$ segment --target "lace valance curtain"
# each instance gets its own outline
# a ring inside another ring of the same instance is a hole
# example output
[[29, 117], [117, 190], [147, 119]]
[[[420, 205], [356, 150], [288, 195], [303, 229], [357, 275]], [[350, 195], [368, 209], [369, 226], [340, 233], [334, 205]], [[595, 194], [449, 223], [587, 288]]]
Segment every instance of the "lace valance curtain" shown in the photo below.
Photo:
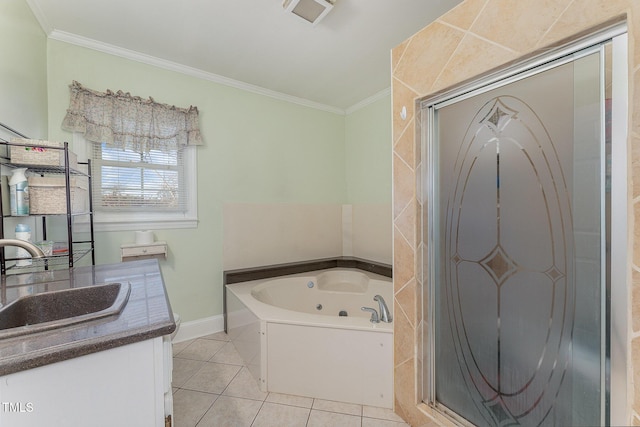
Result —
[[119, 91], [115, 93], [109, 90], [105, 93], [94, 91], [84, 87], [74, 80], [70, 87], [70, 104], [62, 124], [64, 130], [83, 133], [86, 140], [98, 143], [106, 143], [110, 146], [140, 152], [175, 150], [188, 146], [202, 145], [197, 108], [192, 106], [187, 109], [158, 103], [151, 98], [147, 100]]

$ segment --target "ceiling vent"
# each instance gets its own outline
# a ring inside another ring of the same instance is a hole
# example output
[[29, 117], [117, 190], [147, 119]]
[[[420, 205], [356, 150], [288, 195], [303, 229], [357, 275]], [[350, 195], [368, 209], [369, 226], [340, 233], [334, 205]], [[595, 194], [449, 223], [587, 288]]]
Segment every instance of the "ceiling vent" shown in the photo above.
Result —
[[283, 5], [285, 11], [290, 12], [311, 23], [315, 25], [325, 16], [326, 16], [333, 7], [335, 0], [284, 0]]

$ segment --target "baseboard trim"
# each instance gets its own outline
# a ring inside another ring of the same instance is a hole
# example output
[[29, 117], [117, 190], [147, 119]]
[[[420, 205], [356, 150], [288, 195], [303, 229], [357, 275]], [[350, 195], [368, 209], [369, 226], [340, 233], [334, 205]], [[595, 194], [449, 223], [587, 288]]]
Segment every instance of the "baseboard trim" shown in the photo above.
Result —
[[210, 317], [187, 322], [181, 322], [178, 332], [173, 340], [174, 343], [176, 343], [193, 339], [220, 332], [224, 330], [224, 315], [217, 315]]

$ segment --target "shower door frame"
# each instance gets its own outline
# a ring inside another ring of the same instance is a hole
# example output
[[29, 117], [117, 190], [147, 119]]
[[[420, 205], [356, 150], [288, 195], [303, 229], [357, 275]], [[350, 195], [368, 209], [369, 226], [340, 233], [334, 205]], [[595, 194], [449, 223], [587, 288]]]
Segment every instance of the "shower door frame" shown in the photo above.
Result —
[[[601, 320], [601, 421], [601, 425], [625, 425], [631, 413], [627, 404], [630, 367], [628, 359], [628, 326], [630, 321], [627, 311], [632, 260], [628, 233], [629, 207], [627, 162], [631, 155], [628, 145], [628, 65], [627, 24], [622, 22], [577, 39], [557, 48], [453, 89], [416, 102], [418, 140], [422, 146], [421, 190], [419, 196], [424, 204], [424, 212], [421, 218], [423, 234], [422, 265], [422, 291], [427, 297], [423, 307], [422, 318], [428, 329], [421, 346], [422, 358], [422, 401], [458, 424], [469, 425], [468, 421], [436, 401], [435, 378], [435, 316], [436, 268], [428, 268], [436, 263], [436, 229], [437, 225], [436, 187], [438, 166], [434, 166], [436, 137], [436, 110], [445, 106], [537, 74], [600, 50], [603, 59], [603, 44], [612, 42], [612, 108], [611, 163], [616, 166], [611, 168], [611, 203], [610, 214], [605, 215], [604, 199], [601, 207], [602, 235], [602, 283], [606, 283], [601, 292]], [[611, 227], [609, 234], [611, 240], [610, 269], [606, 268], [606, 221]], [[602, 171], [606, 168], [603, 142]], [[604, 59], [601, 64], [601, 72], [604, 78]], [[601, 140], [604, 141], [604, 124], [601, 131]], [[600, 115], [604, 122], [604, 109]]]

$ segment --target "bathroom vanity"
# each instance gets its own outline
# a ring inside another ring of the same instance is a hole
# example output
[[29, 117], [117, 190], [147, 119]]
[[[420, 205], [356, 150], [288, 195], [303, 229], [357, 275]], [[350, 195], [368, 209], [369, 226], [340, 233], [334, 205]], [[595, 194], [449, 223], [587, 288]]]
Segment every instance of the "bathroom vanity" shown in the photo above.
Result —
[[[126, 283], [127, 298], [118, 311], [95, 318], [89, 316], [76, 323], [65, 318], [31, 326], [13, 327], [18, 335], [1, 336], [8, 329], [0, 330], [0, 424], [14, 427], [42, 425], [53, 426], [110, 426], [114, 425], [157, 426], [171, 425], [172, 406], [171, 393], [171, 344], [166, 336], [176, 328], [158, 264], [156, 259], [123, 263], [11, 276], [3, 276], [0, 291], [1, 302], [6, 311], [12, 302], [56, 293], [63, 297], [82, 299], [81, 294], [75, 291], [88, 287], [114, 283]], [[69, 308], [83, 302], [71, 300]]]

